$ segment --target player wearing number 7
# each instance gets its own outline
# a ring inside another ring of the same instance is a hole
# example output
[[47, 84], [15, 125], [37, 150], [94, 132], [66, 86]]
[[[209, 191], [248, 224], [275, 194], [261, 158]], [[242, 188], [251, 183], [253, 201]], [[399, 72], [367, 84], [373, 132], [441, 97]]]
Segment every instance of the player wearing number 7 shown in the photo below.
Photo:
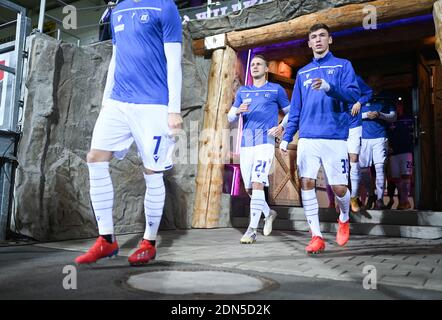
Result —
[[[268, 82], [265, 77], [268, 70], [267, 63], [263, 56], [257, 54], [251, 61], [250, 69], [254, 85], [248, 86], [243, 86], [238, 89], [234, 103], [228, 114], [229, 123], [235, 121], [241, 113], [243, 120], [243, 128], [240, 155], [240, 168], [245, 187], [251, 196], [250, 209], [250, 223], [247, 230], [239, 242], [245, 244], [254, 243], [257, 237], [256, 232], [262, 212], [265, 217], [265, 223], [263, 233], [266, 237], [272, 230], [272, 223], [276, 216], [276, 212], [270, 209], [265, 199], [264, 187], [269, 185], [268, 177], [274, 155], [275, 137], [280, 137], [284, 129], [288, 116], [290, 105], [285, 91], [279, 84]], [[280, 125], [278, 125], [278, 109], [282, 109], [286, 115]]]
[[287, 127], [280, 148], [285, 153], [288, 145], [299, 128], [299, 139], [297, 153], [297, 163], [299, 174], [301, 178], [301, 193], [304, 210], [312, 235], [312, 239], [306, 249], [306, 253], [319, 253], [325, 249], [325, 244], [320, 229], [318, 213], [318, 204], [315, 188], [315, 182], [320, 166], [323, 166], [330, 185], [337, 198], [340, 211], [338, 222], [337, 243], [342, 246], [346, 244], [349, 238], [349, 212], [350, 194], [347, 187], [348, 181], [348, 168], [347, 141], [349, 133], [349, 104], [353, 104], [358, 100], [360, 93], [355, 74], [351, 63], [347, 60], [334, 57], [329, 50], [332, 39], [328, 26], [324, 24], [316, 24], [310, 28], [308, 39], [308, 45], [312, 49], [314, 57], [313, 61], [298, 71], [291, 102], [291, 107]]
[[99, 259], [117, 254], [118, 246], [114, 233], [112, 214], [114, 196], [112, 182], [109, 172], [109, 162], [113, 156], [120, 159], [124, 157], [132, 143], [135, 142], [143, 163], [143, 170], [146, 187], [144, 205], [146, 224], [144, 236], [137, 249], [128, 258], [130, 265], [144, 264], [155, 258], [156, 253], [155, 242], [162, 215], [165, 198], [165, 188], [163, 178], [163, 171], [170, 169], [172, 165], [173, 140], [170, 134], [181, 126], [182, 120], [180, 113], [182, 76], [181, 61], [182, 26], [178, 9], [172, 0], [141, 0], [120, 2], [113, 10], [111, 20], [113, 52], [108, 72], [101, 110], [94, 128], [90, 151], [87, 156], [90, 180], [90, 196], [98, 226], [99, 238], [87, 253], [76, 258], [75, 262], [79, 264], [95, 262]]

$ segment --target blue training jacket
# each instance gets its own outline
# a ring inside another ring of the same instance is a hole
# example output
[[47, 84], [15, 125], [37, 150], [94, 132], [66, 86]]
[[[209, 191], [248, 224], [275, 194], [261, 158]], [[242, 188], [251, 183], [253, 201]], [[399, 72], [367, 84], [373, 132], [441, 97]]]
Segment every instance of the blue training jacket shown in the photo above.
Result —
[[[356, 79], [356, 75], [351, 63], [347, 60], [334, 57], [330, 51], [324, 58], [316, 59], [298, 71], [292, 96], [288, 122], [285, 132], [283, 140], [290, 142], [299, 128], [299, 138], [347, 140], [349, 128], [349, 104], [353, 104], [360, 98], [360, 90]], [[330, 85], [330, 91], [312, 89], [311, 86], [314, 78], [321, 78], [326, 80]]]
[[[373, 92], [371, 88], [367, 85], [361, 77], [357, 75], [357, 82], [361, 91], [361, 95], [359, 99], [358, 100], [361, 105], [361, 109], [359, 113], [355, 116], [351, 116], [351, 114], [348, 116], [350, 116], [350, 120], [349, 127], [351, 129], [357, 127], [362, 126], [362, 107], [366, 105], [366, 103], [370, 101], [372, 97]], [[349, 106], [350, 112], [353, 105], [354, 104], [350, 104]]]

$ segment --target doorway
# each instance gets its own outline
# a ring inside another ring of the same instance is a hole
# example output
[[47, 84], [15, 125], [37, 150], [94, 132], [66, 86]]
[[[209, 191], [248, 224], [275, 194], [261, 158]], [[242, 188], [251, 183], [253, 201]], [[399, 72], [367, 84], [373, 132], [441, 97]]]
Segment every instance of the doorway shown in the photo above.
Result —
[[[435, 29], [432, 15], [424, 15], [378, 25], [378, 30], [366, 30], [362, 28], [356, 28], [333, 33], [334, 42], [331, 46], [331, 50], [335, 56], [350, 60], [356, 72], [365, 79], [373, 75], [382, 77], [381, 87], [392, 96], [392, 103], [403, 106], [405, 116], [411, 119], [410, 133], [413, 146], [413, 167], [409, 197], [413, 209], [434, 210], [442, 210], [442, 134], [442, 67], [435, 48]], [[294, 40], [287, 43], [254, 48], [252, 54], [262, 54], [276, 66], [283, 64], [289, 67], [291, 72], [279, 72], [276, 67], [269, 78], [287, 88], [287, 83], [293, 82], [298, 70], [312, 60], [311, 52], [305, 40]], [[269, 203], [276, 205], [299, 205], [299, 187], [293, 164], [282, 163], [274, 169], [274, 186], [269, 188]], [[328, 207], [329, 201], [326, 193], [324, 180], [320, 171], [317, 182], [319, 207]], [[398, 192], [397, 188], [393, 196], [395, 201], [390, 208], [396, 209]], [[389, 203], [387, 180], [384, 204]], [[296, 157], [296, 140], [293, 153]], [[287, 176], [291, 172], [291, 179]]]

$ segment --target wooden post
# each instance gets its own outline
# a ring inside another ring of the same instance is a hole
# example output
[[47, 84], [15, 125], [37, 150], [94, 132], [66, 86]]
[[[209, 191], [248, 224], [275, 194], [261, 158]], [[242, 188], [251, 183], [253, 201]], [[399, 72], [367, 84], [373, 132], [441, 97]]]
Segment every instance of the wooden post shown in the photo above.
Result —
[[204, 111], [204, 120], [202, 136], [200, 138], [199, 159], [196, 182], [196, 192], [192, 224], [192, 228], [211, 228], [218, 227], [224, 171], [224, 159], [229, 147], [226, 143], [225, 134], [229, 127], [227, 118], [227, 114], [232, 104], [233, 98], [233, 92], [232, 88], [234, 79], [237, 58], [236, 53], [230, 46], [224, 49], [218, 49], [213, 52], [208, 87], [208, 99]]
[[433, 12], [433, 14], [436, 32], [436, 39], [435, 43], [436, 49], [438, 52], [442, 63], [442, 0], [439, 0], [434, 3]]

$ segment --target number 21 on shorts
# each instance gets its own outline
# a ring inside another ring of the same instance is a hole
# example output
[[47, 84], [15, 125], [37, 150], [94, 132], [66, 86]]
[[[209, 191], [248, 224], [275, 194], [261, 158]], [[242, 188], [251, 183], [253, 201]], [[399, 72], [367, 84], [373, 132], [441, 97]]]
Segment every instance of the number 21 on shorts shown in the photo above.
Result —
[[[259, 160], [256, 162], [258, 162], [257, 166], [255, 168], [255, 172], [258, 172], [265, 173], [266, 163], [266, 161]], [[262, 170], [260, 170], [260, 169], [262, 165]]]

